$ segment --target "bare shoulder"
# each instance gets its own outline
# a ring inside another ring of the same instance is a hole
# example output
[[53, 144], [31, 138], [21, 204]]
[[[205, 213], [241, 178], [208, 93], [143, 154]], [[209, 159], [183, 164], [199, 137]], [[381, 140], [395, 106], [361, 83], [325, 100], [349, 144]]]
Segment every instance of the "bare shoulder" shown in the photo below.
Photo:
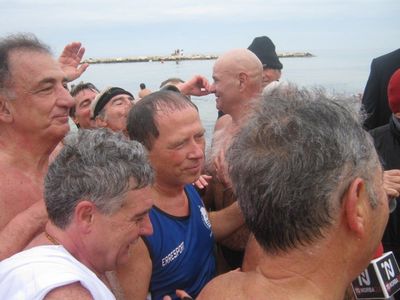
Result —
[[56, 288], [49, 292], [44, 298], [46, 300], [56, 300], [60, 299], [69, 300], [67, 299], [76, 300], [93, 300], [93, 298], [89, 291], [85, 288], [78, 282], [77, 282], [70, 284]]
[[214, 131], [215, 132], [222, 130], [225, 128], [229, 127], [232, 121], [232, 119], [230, 115], [224, 115], [218, 119], [215, 124]]
[[245, 289], [243, 288], [247, 281], [247, 274], [238, 270], [235, 270], [216, 277], [212, 280], [204, 287], [199, 295], [196, 299], [198, 300], [215, 299], [246, 299]]

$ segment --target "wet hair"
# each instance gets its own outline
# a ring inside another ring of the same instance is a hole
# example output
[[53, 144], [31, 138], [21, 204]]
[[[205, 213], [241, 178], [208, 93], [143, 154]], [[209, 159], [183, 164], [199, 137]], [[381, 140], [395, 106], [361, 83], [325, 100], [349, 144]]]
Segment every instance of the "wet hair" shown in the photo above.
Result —
[[234, 138], [227, 154], [229, 173], [237, 197], [248, 227], [254, 234], [259, 244], [268, 252], [275, 253], [310, 244], [323, 237], [325, 232], [336, 220], [340, 210], [342, 197], [352, 181], [358, 176], [365, 180], [372, 208], [377, 207], [377, 198], [374, 192], [374, 175], [380, 164], [371, 138], [363, 128], [356, 112], [346, 104], [346, 98], [332, 100], [322, 91], [302, 89], [290, 85], [285, 87], [278, 88], [262, 96], [248, 121]]
[[[45, 201], [49, 218], [55, 225], [61, 228], [66, 228], [70, 222], [77, 204], [83, 199], [92, 201], [103, 214], [111, 214], [119, 210], [123, 204], [123, 196], [131, 189], [139, 189], [150, 185], [153, 181], [153, 171], [147, 158], [147, 151], [140, 143], [128, 140], [124, 135], [105, 129], [81, 129], [76, 132], [70, 133], [64, 140], [64, 147], [51, 165], [45, 178]], [[135, 186], [132, 186], [132, 178]]]
[[151, 150], [153, 140], [159, 136], [156, 119], [157, 114], [163, 113], [167, 113], [170, 111], [182, 110], [191, 107], [197, 110], [197, 106], [186, 97], [180, 93], [171, 91], [163, 90], [148, 95], [141, 99], [129, 112], [127, 122], [127, 128], [130, 138], [136, 140], [144, 145], [149, 150]]
[[6, 93], [9, 98], [13, 97], [12, 91], [9, 90], [9, 86], [12, 80], [10, 70], [10, 64], [9, 57], [12, 52], [17, 51], [30, 51], [46, 53], [51, 55], [50, 48], [45, 44], [38, 40], [35, 35], [31, 34], [13, 34], [0, 39], [0, 92]]
[[160, 88], [162, 88], [167, 85], [176, 85], [180, 83], [184, 83], [185, 81], [180, 78], [174, 77], [170, 78], [169, 78], [165, 80], [160, 84]]

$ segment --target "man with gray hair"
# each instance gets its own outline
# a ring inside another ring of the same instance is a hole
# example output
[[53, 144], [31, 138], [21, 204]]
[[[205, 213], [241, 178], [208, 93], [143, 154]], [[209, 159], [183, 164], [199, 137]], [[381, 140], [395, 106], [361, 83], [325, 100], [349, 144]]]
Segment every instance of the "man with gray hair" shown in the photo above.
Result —
[[134, 97], [131, 93], [122, 88], [116, 87], [107, 87], [97, 95], [91, 104], [91, 118], [97, 128], [108, 128], [114, 131], [122, 132], [127, 135], [126, 129], [127, 117], [129, 111], [133, 105]]
[[383, 171], [370, 136], [362, 127], [355, 113], [342, 102], [331, 101], [322, 93], [303, 90], [291, 86], [276, 89], [259, 102], [248, 121], [235, 137], [226, 155], [230, 177], [247, 225], [261, 247], [261, 256], [257, 269], [248, 272], [234, 271], [217, 277], [204, 288], [197, 299], [342, 299], [348, 286], [366, 267], [377, 249], [388, 219], [388, 202], [383, 183]]
[[153, 171], [148, 161], [146, 151], [140, 143], [128, 140], [122, 135], [105, 129], [87, 130], [82, 129], [67, 136], [64, 141], [65, 145], [49, 168], [45, 181], [45, 201], [49, 218], [44, 233], [33, 240], [28, 249], [0, 262], [0, 299], [28, 299], [116, 299], [110, 290], [111, 284], [105, 273], [127, 262], [130, 255], [130, 248], [140, 236], [152, 234], [152, 227], [148, 214], [153, 204], [149, 192], [149, 187], [153, 180]]
[[47, 45], [40, 42], [35, 36], [18, 34], [0, 39], [0, 192], [0, 260], [5, 258], [23, 249], [32, 239], [36, 235], [42, 231], [47, 218], [43, 200], [43, 181], [47, 170], [50, 154], [69, 130], [68, 119], [69, 110], [75, 103], [67, 90], [67, 82], [77, 78], [86, 69], [87, 65], [78, 66], [85, 50], [80, 43], [72, 43], [66, 46], [58, 62], [54, 60]]

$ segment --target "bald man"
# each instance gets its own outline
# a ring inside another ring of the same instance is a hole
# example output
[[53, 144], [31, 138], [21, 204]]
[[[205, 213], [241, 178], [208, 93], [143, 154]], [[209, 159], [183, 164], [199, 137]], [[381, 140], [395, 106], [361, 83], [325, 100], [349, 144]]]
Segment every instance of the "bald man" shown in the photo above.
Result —
[[[214, 82], [211, 86], [211, 92], [215, 93], [216, 97], [216, 108], [226, 114], [218, 120], [215, 127], [211, 150], [208, 156], [207, 167], [207, 172], [213, 177], [208, 188], [204, 199], [207, 207], [213, 210], [219, 210], [227, 206], [236, 201], [236, 199], [232, 192], [232, 186], [227, 174], [227, 165], [225, 162], [224, 153], [230, 143], [232, 136], [242, 124], [251, 105], [253, 99], [260, 95], [262, 88], [262, 81], [263, 67], [260, 61], [255, 54], [246, 49], [236, 49], [228, 52], [219, 57], [215, 63], [213, 69], [213, 78]], [[227, 261], [228, 267], [225, 263], [219, 264], [220, 272], [236, 268], [241, 266], [243, 255], [243, 251], [247, 242], [249, 234], [247, 228], [243, 227], [226, 239], [220, 242], [220, 263], [222, 257]]]

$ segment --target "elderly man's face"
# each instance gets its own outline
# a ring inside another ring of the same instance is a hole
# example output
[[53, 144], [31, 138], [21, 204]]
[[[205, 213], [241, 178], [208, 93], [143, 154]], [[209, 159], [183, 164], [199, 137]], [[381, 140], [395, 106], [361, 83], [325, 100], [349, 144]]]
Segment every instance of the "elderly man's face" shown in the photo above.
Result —
[[126, 131], [127, 119], [127, 115], [133, 104], [133, 98], [128, 95], [123, 94], [114, 96], [103, 108], [104, 112], [104, 117], [103, 122], [106, 122], [102, 127], [107, 127], [114, 131]]
[[85, 129], [94, 127], [93, 121], [91, 120], [90, 111], [90, 107], [92, 102], [95, 98], [98, 93], [96, 91], [89, 89], [85, 89], [81, 91], [74, 97], [76, 102], [75, 107], [75, 114], [74, 121], [75, 123], [80, 125], [80, 127]]
[[11, 90], [16, 98], [9, 101], [10, 108], [13, 119], [14, 128], [26, 134], [33, 135], [38, 135], [48, 139], [61, 139], [69, 130], [68, 118], [69, 110], [74, 105], [74, 101], [66, 88], [66, 78], [58, 64], [49, 54], [35, 51], [20, 50], [11, 52], [9, 57], [11, 78]]
[[192, 107], [188, 107], [180, 110], [168, 112], [168, 114], [160, 113], [156, 114], [156, 119], [159, 135], [153, 142], [149, 155], [152, 165], [156, 172], [156, 183], [172, 186], [182, 186], [193, 182], [198, 179], [203, 168], [205, 141], [204, 135], [205, 131], [201, 123], [198, 112]]
[[123, 206], [117, 211], [110, 215], [105, 215], [100, 212], [95, 213], [93, 222], [96, 222], [92, 234], [92, 252], [90, 256], [91, 264], [101, 273], [105, 271], [114, 270], [119, 266], [128, 263], [131, 252], [131, 248], [136, 242], [140, 236], [145, 236], [153, 234], [153, 229], [148, 214], [153, 204], [151, 197], [151, 191], [149, 187], [129, 191], [124, 195]]
[[240, 100], [238, 96], [240, 97], [239, 89], [239, 85], [238, 74], [236, 77], [233, 72], [232, 67], [229, 68], [226, 64], [226, 62], [219, 62], [217, 61], [214, 66], [213, 71], [213, 79], [214, 81], [211, 87], [216, 97], [216, 107], [217, 109], [229, 114], [231, 108], [233, 104]]

